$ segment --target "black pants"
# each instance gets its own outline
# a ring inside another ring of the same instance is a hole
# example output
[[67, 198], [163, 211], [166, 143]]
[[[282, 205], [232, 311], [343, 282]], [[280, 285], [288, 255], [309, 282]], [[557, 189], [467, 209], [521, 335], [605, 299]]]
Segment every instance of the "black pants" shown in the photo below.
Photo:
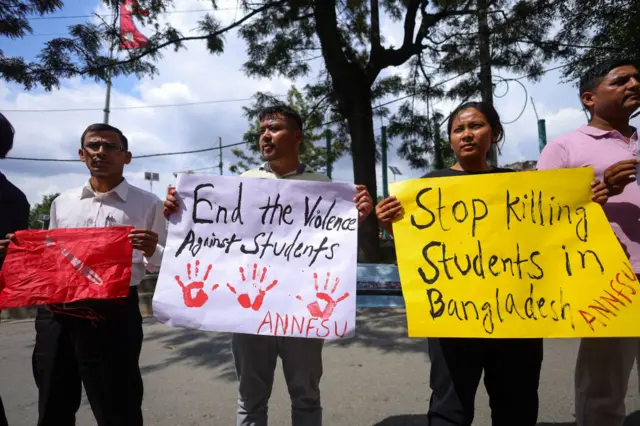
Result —
[[[38, 309], [35, 325], [36, 329], [36, 341], [33, 356], [33, 373], [39, 392], [39, 413], [38, 426], [74, 426], [76, 413], [80, 405], [83, 384], [98, 426], [139, 426], [143, 424], [141, 407], [143, 395], [143, 384], [139, 367], [139, 357], [143, 338], [142, 319], [139, 308], [137, 291], [133, 287], [128, 298], [119, 300], [97, 301], [73, 304], [74, 309], [61, 313], [57, 309], [43, 308]], [[98, 319], [92, 320], [86, 318], [86, 308], [90, 309]]]
[[428, 340], [431, 369], [430, 381], [432, 392], [428, 416], [428, 426], [469, 426], [473, 423], [475, 397], [481, 376], [484, 370], [484, 381], [490, 401], [492, 426], [536, 426], [538, 412], [538, 389], [543, 353], [543, 339], [500, 339], [440, 338]]

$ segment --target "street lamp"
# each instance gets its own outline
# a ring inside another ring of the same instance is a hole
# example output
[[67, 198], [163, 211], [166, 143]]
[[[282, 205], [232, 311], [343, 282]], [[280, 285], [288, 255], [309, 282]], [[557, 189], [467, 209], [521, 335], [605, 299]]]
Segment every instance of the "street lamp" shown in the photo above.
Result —
[[154, 181], [159, 181], [159, 173], [145, 172], [145, 176], [144, 179], [150, 182], [150, 192], [152, 192], [152, 186]]
[[45, 225], [50, 219], [50, 215], [44, 214], [40, 214], [38, 217], [37, 221], [42, 224], [42, 225], [41, 229], [45, 230]]
[[401, 171], [396, 167], [394, 166], [389, 166], [390, 171], [391, 171], [394, 176], [394, 183], [396, 180], [396, 176], [398, 175], [402, 175]]

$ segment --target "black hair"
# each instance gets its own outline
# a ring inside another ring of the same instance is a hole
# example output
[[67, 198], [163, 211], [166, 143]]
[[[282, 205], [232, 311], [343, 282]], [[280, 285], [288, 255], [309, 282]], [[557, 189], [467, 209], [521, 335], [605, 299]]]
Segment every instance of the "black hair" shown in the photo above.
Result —
[[500, 143], [504, 137], [504, 129], [501, 123], [499, 115], [495, 108], [490, 104], [486, 102], [467, 102], [458, 106], [450, 115], [448, 121], [448, 136], [451, 140], [451, 135], [453, 123], [456, 117], [463, 111], [471, 108], [475, 109], [484, 115], [491, 128], [494, 139], [493, 143]]
[[281, 104], [267, 107], [261, 110], [258, 117], [260, 121], [264, 120], [266, 118], [270, 118], [279, 115], [281, 115], [290, 120], [293, 120], [301, 132], [303, 129], [303, 123], [300, 114], [288, 105]]
[[128, 140], [122, 132], [122, 131], [117, 128], [105, 123], [96, 123], [88, 126], [83, 133], [81, 137], [81, 147], [84, 147], [84, 140], [87, 134], [93, 132], [113, 132], [117, 134], [124, 149], [128, 152]]
[[13, 127], [9, 121], [4, 115], [0, 113], [0, 158], [5, 158], [13, 146], [15, 131]]
[[638, 66], [637, 62], [626, 59], [618, 59], [614, 60], [610, 60], [596, 65], [588, 69], [582, 76], [579, 83], [579, 94], [581, 95], [586, 92], [591, 92], [597, 88], [610, 71], [621, 66]]

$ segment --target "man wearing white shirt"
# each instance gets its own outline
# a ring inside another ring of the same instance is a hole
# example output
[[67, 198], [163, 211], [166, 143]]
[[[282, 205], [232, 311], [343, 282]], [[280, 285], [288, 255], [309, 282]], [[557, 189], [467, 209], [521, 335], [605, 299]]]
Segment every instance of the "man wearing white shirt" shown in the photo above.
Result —
[[83, 301], [38, 309], [36, 320], [36, 341], [33, 356], [33, 373], [39, 392], [39, 415], [38, 426], [75, 426], [75, 416], [80, 404], [83, 384], [98, 426], [139, 426], [143, 425], [142, 414], [143, 384], [139, 367], [139, 357], [143, 338], [142, 319], [138, 304], [137, 286], [145, 275], [145, 268], [152, 271], [160, 266], [166, 235], [165, 219], [162, 214], [163, 203], [154, 195], [131, 185], [123, 178], [123, 169], [132, 159], [127, 140], [120, 130], [107, 124], [94, 124], [87, 128], [81, 138], [80, 158], [89, 169], [91, 177], [84, 186], [64, 192], [53, 201], [50, 213], [50, 228], [81, 228], [131, 225], [135, 228], [129, 236], [134, 249], [130, 293], [126, 299]]

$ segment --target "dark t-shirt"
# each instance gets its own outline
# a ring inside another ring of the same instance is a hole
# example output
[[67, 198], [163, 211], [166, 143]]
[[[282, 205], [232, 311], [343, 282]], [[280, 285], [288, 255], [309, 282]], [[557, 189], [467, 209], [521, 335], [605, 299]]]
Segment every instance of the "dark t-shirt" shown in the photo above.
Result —
[[454, 176], [473, 175], [478, 174], [497, 173], [514, 172], [516, 171], [511, 169], [505, 168], [494, 168], [488, 171], [472, 172], [468, 172], [459, 170], [455, 170], [450, 168], [435, 170], [426, 174], [421, 178], [444, 177]]
[[[24, 193], [5, 178], [4, 174], [0, 173], [0, 239], [4, 239], [7, 234], [14, 233], [19, 230], [28, 229], [30, 206]], [[4, 260], [4, 256], [0, 255], [0, 269]]]

